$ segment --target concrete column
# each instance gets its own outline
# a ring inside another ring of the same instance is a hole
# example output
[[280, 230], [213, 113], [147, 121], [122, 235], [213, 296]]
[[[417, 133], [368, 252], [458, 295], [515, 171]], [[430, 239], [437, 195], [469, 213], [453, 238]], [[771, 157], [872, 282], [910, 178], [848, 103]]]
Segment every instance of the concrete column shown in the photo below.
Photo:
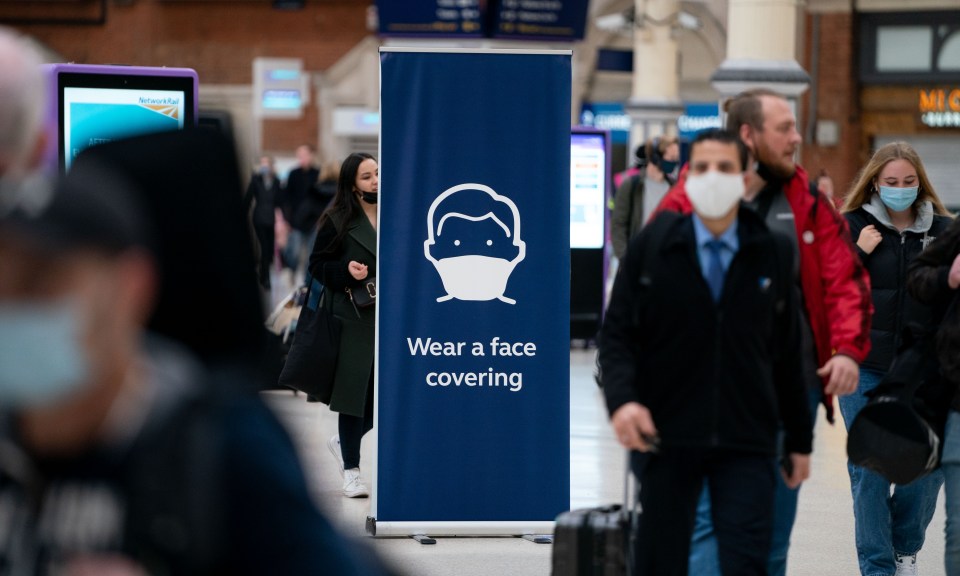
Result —
[[797, 0], [730, 0], [728, 11], [727, 57], [711, 78], [712, 84], [724, 99], [750, 88], [765, 87], [778, 91], [794, 102], [808, 87], [810, 78], [797, 61], [797, 39], [799, 4]]
[[666, 133], [674, 135], [677, 131], [676, 121], [683, 112], [683, 106], [679, 96], [679, 51], [675, 33], [676, 19], [680, 9], [680, 0], [635, 0], [634, 57], [634, 67], [631, 99], [626, 103], [625, 107], [632, 120], [630, 143], [631, 152], [640, 143], [651, 137]]

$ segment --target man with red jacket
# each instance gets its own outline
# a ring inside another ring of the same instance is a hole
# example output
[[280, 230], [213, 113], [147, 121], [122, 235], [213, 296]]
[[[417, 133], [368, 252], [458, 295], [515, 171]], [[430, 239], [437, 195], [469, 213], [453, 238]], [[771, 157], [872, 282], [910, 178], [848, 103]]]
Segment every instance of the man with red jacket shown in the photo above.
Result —
[[[793, 111], [783, 96], [771, 90], [757, 89], [742, 93], [726, 103], [727, 129], [737, 133], [756, 161], [756, 170], [747, 183], [745, 204], [756, 209], [772, 230], [785, 233], [794, 240], [798, 258], [794, 268], [803, 305], [801, 309], [803, 335], [801, 352], [814, 420], [818, 403], [824, 403], [829, 421], [834, 421], [832, 396], [849, 394], [856, 390], [860, 364], [870, 350], [869, 332], [872, 309], [868, 277], [855, 253], [845, 219], [837, 213], [832, 203], [820, 194], [811, 193], [806, 172], [792, 160], [801, 141]], [[772, 576], [785, 574], [789, 540], [796, 513], [798, 489], [791, 489], [781, 482], [777, 489], [774, 533], [768, 570]], [[690, 574], [705, 575], [719, 574], [708, 493], [705, 489], [699, 508], [690, 561]], [[665, 210], [690, 214], [692, 206], [684, 188], [685, 174], [681, 174], [681, 179], [662, 201], [654, 215]]]

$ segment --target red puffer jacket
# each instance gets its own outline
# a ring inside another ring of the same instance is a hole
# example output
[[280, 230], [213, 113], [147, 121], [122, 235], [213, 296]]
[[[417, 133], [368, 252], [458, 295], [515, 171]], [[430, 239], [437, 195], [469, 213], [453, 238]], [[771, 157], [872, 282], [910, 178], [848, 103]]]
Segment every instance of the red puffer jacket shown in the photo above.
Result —
[[[800, 251], [800, 272], [804, 303], [811, 326], [821, 367], [835, 354], [845, 354], [860, 364], [870, 351], [870, 327], [872, 312], [869, 277], [854, 249], [847, 222], [836, 210], [831, 202], [823, 196], [811, 194], [806, 172], [798, 165], [795, 175], [784, 187], [784, 192], [793, 212]], [[686, 214], [692, 212], [692, 206], [684, 188], [686, 166], [677, 183], [663, 199], [652, 216], [664, 209]], [[824, 401], [829, 421], [833, 421], [833, 397], [825, 396]]]

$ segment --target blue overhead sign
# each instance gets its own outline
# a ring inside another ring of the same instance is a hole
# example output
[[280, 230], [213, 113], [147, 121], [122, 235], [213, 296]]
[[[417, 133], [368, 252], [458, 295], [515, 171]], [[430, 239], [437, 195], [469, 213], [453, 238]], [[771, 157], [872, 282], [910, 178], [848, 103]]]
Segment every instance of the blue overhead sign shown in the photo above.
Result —
[[689, 103], [685, 105], [685, 113], [678, 118], [678, 129], [680, 137], [686, 140], [692, 140], [698, 132], [710, 128], [718, 128], [722, 127], [718, 104], [714, 102], [712, 103]]
[[483, 2], [478, 0], [377, 0], [380, 35], [387, 36], [450, 37], [455, 36], [480, 37], [484, 35]]
[[552, 40], [581, 40], [584, 36], [586, 25], [589, 0], [501, 0], [496, 4], [491, 33], [494, 38], [504, 38]]

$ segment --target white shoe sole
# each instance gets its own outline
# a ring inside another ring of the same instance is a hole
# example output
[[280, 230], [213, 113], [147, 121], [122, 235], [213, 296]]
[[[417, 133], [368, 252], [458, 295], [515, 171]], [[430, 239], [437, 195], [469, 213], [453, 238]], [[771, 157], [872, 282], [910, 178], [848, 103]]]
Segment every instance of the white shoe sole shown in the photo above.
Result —
[[369, 497], [369, 491], [365, 488], [351, 491], [344, 490], [344, 496], [351, 498], [364, 498]]

